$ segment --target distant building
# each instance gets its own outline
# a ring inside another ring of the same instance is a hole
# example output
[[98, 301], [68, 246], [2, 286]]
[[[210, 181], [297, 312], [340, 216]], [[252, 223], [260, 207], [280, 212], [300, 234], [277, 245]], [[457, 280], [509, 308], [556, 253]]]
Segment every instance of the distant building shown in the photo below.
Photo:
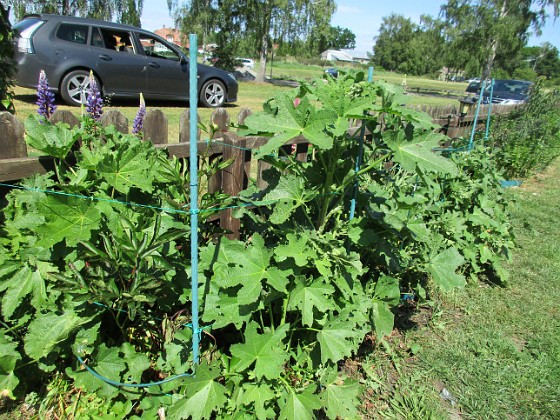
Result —
[[321, 59], [328, 61], [333, 61], [352, 62], [354, 61], [353, 57], [349, 54], [348, 53], [341, 50], [327, 50], [322, 53], [321, 54]]
[[176, 29], [168, 28], [164, 27], [153, 32], [163, 38], [169, 42], [177, 45], [182, 47], [189, 48], [189, 43], [185, 36], [181, 35], [181, 33]]

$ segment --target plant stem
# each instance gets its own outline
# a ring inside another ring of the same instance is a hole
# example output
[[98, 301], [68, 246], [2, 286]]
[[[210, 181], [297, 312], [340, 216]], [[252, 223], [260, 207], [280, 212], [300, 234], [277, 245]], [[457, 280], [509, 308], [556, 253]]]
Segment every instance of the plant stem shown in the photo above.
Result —
[[275, 330], [275, 325], [274, 320], [272, 303], [270, 302], [269, 301], [268, 306], [270, 320], [271, 328], [274, 333]]
[[283, 303], [282, 314], [282, 318], [280, 324], [280, 326], [284, 325], [286, 322], [287, 312], [287, 308], [289, 300], [289, 295], [288, 295], [284, 298]]
[[[324, 225], [326, 217], [331, 201], [330, 190], [332, 183], [336, 166], [329, 168], [322, 155], [320, 155], [320, 158], [323, 168], [326, 173], [326, 179], [324, 184], [322, 193], [324, 197], [317, 222], [316, 229], [319, 230]], [[336, 146], [337, 142], [335, 141], [333, 146], [333, 150], [332, 155], [336, 157], [337, 155], [337, 148]]]

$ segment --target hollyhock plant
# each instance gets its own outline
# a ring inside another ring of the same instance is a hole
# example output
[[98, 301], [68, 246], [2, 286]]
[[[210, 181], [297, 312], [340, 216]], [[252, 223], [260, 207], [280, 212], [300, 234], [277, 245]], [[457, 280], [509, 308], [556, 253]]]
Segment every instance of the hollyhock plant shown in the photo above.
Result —
[[140, 105], [138, 111], [134, 120], [133, 123], [132, 133], [134, 134], [138, 134], [142, 132], [143, 126], [143, 121], [146, 114], [146, 108], [144, 99], [142, 93], [140, 93]]
[[95, 78], [92, 71], [90, 71], [88, 93], [86, 101], [86, 111], [95, 121], [99, 121], [103, 113], [103, 100], [98, 86]]
[[56, 109], [54, 93], [49, 90], [49, 84], [44, 70], [41, 70], [39, 80], [37, 91], [37, 96], [38, 98], [36, 103], [38, 107], [37, 113], [42, 116], [47, 120], [52, 116]]

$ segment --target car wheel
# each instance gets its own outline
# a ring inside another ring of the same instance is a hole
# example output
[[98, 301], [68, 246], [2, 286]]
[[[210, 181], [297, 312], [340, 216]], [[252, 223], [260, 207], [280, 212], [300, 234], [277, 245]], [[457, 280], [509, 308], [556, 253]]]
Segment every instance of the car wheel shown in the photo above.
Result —
[[[63, 79], [62, 78], [60, 93], [65, 103], [71, 106], [81, 106], [82, 104], [86, 104], [87, 94], [90, 85], [89, 72], [85, 70], [75, 70], [65, 75]], [[101, 85], [98, 79], [96, 79], [97, 85], [101, 90]]]
[[226, 92], [225, 85], [220, 81], [215, 79], [206, 82], [203, 86], [201, 90], [199, 98], [202, 105], [206, 107], [212, 108], [216, 108], [222, 106], [225, 102], [226, 96]]

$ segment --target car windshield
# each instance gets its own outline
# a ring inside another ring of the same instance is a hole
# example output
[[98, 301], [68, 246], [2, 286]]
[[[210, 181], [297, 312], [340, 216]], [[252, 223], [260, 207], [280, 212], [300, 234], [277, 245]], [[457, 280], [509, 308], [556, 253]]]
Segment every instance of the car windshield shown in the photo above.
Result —
[[[503, 92], [519, 94], [526, 95], [531, 84], [530, 82], [514, 80], [494, 80], [494, 92]], [[485, 89], [488, 93], [490, 90], [490, 85]]]

